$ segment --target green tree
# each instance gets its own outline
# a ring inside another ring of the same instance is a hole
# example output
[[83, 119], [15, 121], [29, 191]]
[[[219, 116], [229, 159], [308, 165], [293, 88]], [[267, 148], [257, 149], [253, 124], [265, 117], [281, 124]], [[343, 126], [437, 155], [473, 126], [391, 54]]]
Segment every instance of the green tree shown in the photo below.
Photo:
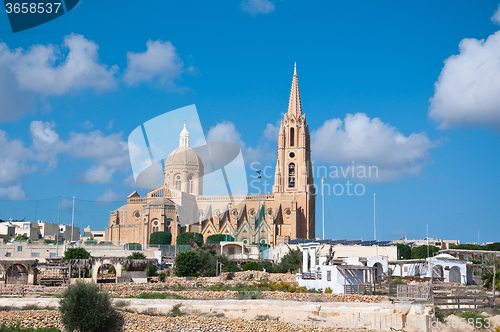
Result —
[[131, 255], [127, 256], [127, 259], [146, 259], [146, 257], [143, 253], [139, 252], [133, 252]]
[[399, 243], [396, 244], [397, 247], [398, 255], [397, 259], [410, 259], [411, 257], [411, 247], [405, 244]]
[[207, 237], [206, 242], [208, 244], [220, 244], [221, 241], [226, 241], [230, 242], [234, 241], [234, 237], [230, 236], [232, 235], [219, 234], [215, 234]]
[[256, 262], [247, 262], [242, 266], [242, 270], [245, 271], [262, 271], [263, 269], [263, 265]]
[[302, 258], [303, 256], [302, 251], [300, 248], [292, 249], [290, 248], [289, 252], [285, 255], [282, 258], [280, 262], [276, 267], [276, 271], [280, 273], [285, 273], [289, 272], [293, 273], [297, 272], [300, 268], [302, 264]]
[[491, 251], [500, 251], [500, 242], [494, 242], [496, 243], [491, 243], [486, 245], [486, 250]]
[[15, 241], [25, 241], [29, 240], [29, 237], [28, 236], [24, 234], [21, 234], [14, 237]]
[[178, 235], [176, 239], [176, 244], [179, 245], [191, 245], [191, 241], [192, 243], [193, 239], [195, 243], [199, 246], [203, 245], [203, 235], [199, 233], [190, 232], [186, 232]]
[[61, 313], [61, 321], [67, 331], [92, 332], [104, 331], [108, 330], [110, 319], [114, 312], [109, 296], [106, 292], [100, 292], [96, 284], [90, 283], [84, 283], [79, 282], [69, 286], [63, 294], [60, 303], [59, 309]]
[[64, 251], [63, 261], [65, 261], [69, 259], [86, 259], [90, 258], [90, 254], [88, 251], [81, 247], [76, 247], [78, 248], [67, 248], [65, 252]]
[[159, 231], [157, 232], [151, 233], [150, 238], [150, 245], [171, 245], [172, 235], [170, 232]]
[[197, 252], [193, 251], [186, 251], [188, 252], [179, 253], [175, 259], [175, 263], [176, 275], [181, 277], [192, 276], [198, 276], [200, 272], [201, 264], [200, 256]]
[[[427, 258], [427, 245], [421, 245], [423, 246], [416, 247], [411, 249], [411, 258], [414, 259], [422, 259]], [[437, 252], [442, 249], [435, 246], [433, 246], [429, 245], [429, 257], [433, 257], [433, 253]]]
[[450, 249], [454, 249], [471, 250], [486, 250], [485, 246], [474, 244], [458, 244], [460, 245], [451, 246]]

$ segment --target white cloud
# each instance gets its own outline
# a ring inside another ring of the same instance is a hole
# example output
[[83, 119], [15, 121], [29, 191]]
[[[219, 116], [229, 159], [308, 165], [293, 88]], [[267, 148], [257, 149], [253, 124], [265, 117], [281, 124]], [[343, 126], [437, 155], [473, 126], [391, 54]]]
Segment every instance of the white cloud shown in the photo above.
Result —
[[101, 183], [99, 184], [107, 183], [111, 182], [113, 174], [114, 174], [116, 170], [112, 168], [109, 168], [103, 165], [94, 165], [86, 171], [81, 180], [86, 183]]
[[[261, 143], [255, 148], [247, 146], [241, 138], [241, 135], [232, 122], [224, 121], [210, 128], [206, 136], [206, 142], [229, 142], [237, 144], [241, 150], [246, 164], [250, 164], [253, 162], [261, 162], [267, 159], [270, 155], [270, 149], [269, 144]], [[270, 131], [268, 124], [265, 133]]]
[[80, 123], [80, 127], [81, 127], [88, 130], [92, 129], [94, 126], [94, 124], [90, 121], [88, 120], [82, 123]]
[[471, 39], [463, 39], [459, 45], [460, 54], [451, 56], [444, 61], [444, 66], [435, 85], [434, 96], [430, 99], [429, 116], [440, 123], [439, 128], [444, 128], [460, 126], [492, 126], [500, 129], [500, 30], [484, 40]]
[[111, 202], [123, 200], [123, 195], [118, 194], [113, 191], [114, 190], [108, 189], [102, 194], [102, 195], [97, 198], [97, 201], [106, 202]]
[[274, 3], [268, 0], [246, 0], [242, 1], [241, 5], [244, 11], [249, 13], [254, 16], [255, 16], [260, 13], [264, 14], [268, 14], [274, 11], [275, 7]]
[[169, 40], [165, 42], [161, 40], [153, 41], [149, 40], [146, 44], [147, 50], [142, 53], [127, 52], [127, 67], [124, 76], [124, 81], [130, 85], [137, 85], [144, 82], [149, 82], [171, 89], [177, 89], [175, 85], [175, 81], [181, 78], [181, 75], [187, 72], [193, 72], [196, 70], [192, 67], [185, 67], [184, 63], [176, 52], [176, 49]]
[[6, 188], [4, 188], [0, 187], [0, 198], [11, 200], [24, 200], [26, 195], [24, 190], [21, 185], [22, 184], [18, 184], [14, 186], [10, 186]]
[[12, 185], [18, 183], [28, 174], [35, 170], [35, 166], [30, 165], [28, 161], [34, 159], [34, 155], [32, 151], [24, 146], [23, 142], [15, 139], [10, 140], [5, 131], [0, 130], [0, 186]]
[[65, 93], [89, 88], [100, 91], [116, 88], [116, 84], [114, 75], [118, 68], [114, 66], [110, 68], [100, 62], [98, 55], [98, 45], [94, 42], [88, 40], [80, 35], [72, 34], [65, 37], [62, 47], [51, 45], [34, 45], [26, 50], [19, 48], [11, 51], [7, 44], [0, 42], [0, 105], [0, 121], [9, 121], [21, 118], [29, 110], [35, 110], [36, 95], [47, 96], [61, 95]]
[[320, 128], [311, 133], [311, 147], [313, 161], [330, 163], [334, 165], [347, 166], [355, 165], [365, 167], [376, 166], [378, 170], [378, 178], [375, 178], [375, 167], [370, 180], [383, 182], [396, 180], [406, 175], [417, 175], [422, 172], [424, 165], [430, 162], [429, 149], [436, 145], [436, 142], [430, 141], [424, 133], [412, 134], [406, 136], [398, 131], [398, 129], [383, 122], [378, 118], [370, 119], [363, 112], [354, 114], [347, 114], [344, 120], [338, 119], [327, 120]]
[[495, 13], [494, 14], [491, 18], [492, 21], [497, 24], [500, 25], [500, 3]]

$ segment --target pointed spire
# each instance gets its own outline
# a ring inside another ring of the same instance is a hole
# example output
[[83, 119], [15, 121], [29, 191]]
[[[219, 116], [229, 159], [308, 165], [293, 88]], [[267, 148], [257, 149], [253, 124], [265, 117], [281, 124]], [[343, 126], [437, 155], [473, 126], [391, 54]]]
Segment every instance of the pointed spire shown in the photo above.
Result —
[[297, 70], [296, 68], [296, 64], [295, 62], [294, 68], [294, 72], [290, 96], [288, 110], [288, 114], [298, 116], [302, 115], [299, 87], [298, 80]]
[[190, 136], [188, 130], [187, 132], [186, 123], [186, 119], [184, 119], [184, 125], [183, 129], [180, 134], [179, 146], [181, 147], [184, 146], [189, 147], [190, 145]]

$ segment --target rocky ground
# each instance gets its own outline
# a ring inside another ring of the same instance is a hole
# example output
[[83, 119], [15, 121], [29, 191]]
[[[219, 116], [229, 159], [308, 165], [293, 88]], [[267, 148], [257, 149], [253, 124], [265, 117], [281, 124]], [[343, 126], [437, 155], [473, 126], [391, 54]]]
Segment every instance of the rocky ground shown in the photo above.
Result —
[[[160, 331], [207, 332], [230, 331], [256, 332], [273, 331], [295, 331], [299, 332], [314, 331], [319, 331], [319, 328], [314, 329], [305, 327], [300, 327], [293, 323], [277, 321], [268, 316], [258, 316], [252, 321], [213, 316], [183, 316], [177, 317], [155, 316], [118, 311], [114, 318], [112, 324], [115, 326], [109, 331], [124, 331], [153, 332]], [[16, 325], [19, 321], [21, 328], [26, 328], [53, 327], [63, 329], [60, 319], [60, 315], [58, 311], [52, 310], [12, 310], [8, 311], [0, 311], [0, 324], [4, 323]], [[324, 328], [320, 331], [340, 331], [340, 330], [328, 328]], [[348, 331], [359, 331], [354, 329]]]

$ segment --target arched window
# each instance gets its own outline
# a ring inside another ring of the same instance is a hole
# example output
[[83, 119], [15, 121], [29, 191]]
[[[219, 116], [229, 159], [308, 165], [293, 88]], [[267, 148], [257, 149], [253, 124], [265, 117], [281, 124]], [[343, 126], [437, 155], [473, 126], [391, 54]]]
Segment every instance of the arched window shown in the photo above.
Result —
[[181, 190], [181, 175], [179, 174], [178, 173], [175, 177], [175, 189], [180, 190]]
[[294, 146], [294, 128], [291, 128], [290, 131], [290, 146]]
[[188, 177], [188, 193], [192, 194], [194, 191], [194, 182], [193, 178], [194, 178], [192, 174], [191, 173]]
[[288, 187], [291, 188], [295, 188], [295, 165], [294, 163], [290, 163], [288, 169]]

